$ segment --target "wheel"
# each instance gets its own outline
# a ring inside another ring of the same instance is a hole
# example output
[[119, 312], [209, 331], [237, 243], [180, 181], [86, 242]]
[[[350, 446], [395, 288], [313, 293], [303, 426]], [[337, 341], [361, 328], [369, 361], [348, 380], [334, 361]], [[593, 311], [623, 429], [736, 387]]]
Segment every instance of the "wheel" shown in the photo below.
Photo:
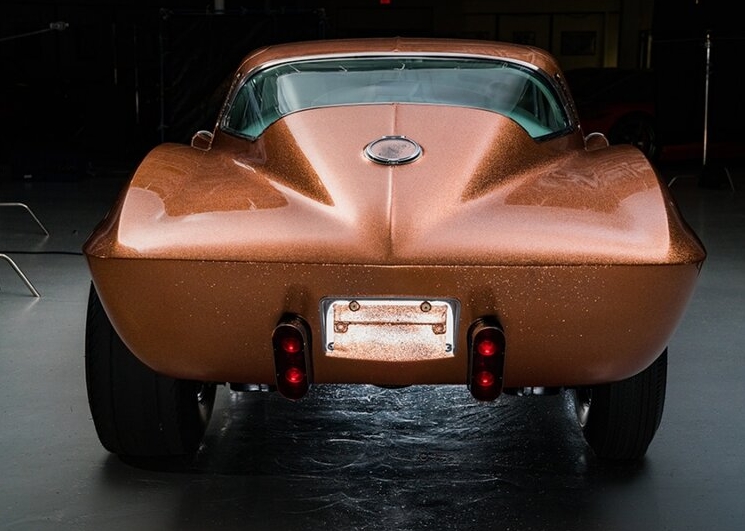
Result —
[[659, 427], [663, 413], [666, 387], [667, 367], [667, 348], [654, 363], [639, 374], [622, 381], [574, 390], [574, 399], [577, 417], [585, 439], [598, 458], [611, 460], [638, 460], [644, 456]]
[[621, 118], [612, 126], [607, 135], [610, 144], [630, 144], [635, 146], [640, 149], [649, 160], [654, 160], [657, 154], [657, 143], [655, 129], [653, 120], [650, 116], [643, 114], [631, 114]]
[[103, 308], [94, 286], [91, 285], [88, 302], [85, 347], [85, 369], [88, 401], [96, 431], [101, 444], [109, 451], [122, 456], [149, 457], [184, 456], [196, 452], [207, 427], [214, 403], [216, 391], [215, 384], [175, 379], [158, 374], [137, 359], [118, 336]]

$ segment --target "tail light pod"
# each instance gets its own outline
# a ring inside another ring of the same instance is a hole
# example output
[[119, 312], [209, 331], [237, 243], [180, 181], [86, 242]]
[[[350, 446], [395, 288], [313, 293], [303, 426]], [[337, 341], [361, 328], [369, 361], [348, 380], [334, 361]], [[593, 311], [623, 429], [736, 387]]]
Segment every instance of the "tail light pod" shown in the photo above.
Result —
[[274, 329], [272, 337], [277, 389], [286, 398], [296, 400], [301, 398], [307, 393], [310, 383], [310, 329], [303, 319], [297, 316], [289, 316], [282, 319]]
[[496, 320], [486, 319], [479, 319], [473, 323], [470, 328], [468, 337], [469, 359], [469, 375], [468, 386], [473, 397], [482, 401], [490, 401], [495, 399], [502, 393], [505, 346], [505, 338], [501, 327]]

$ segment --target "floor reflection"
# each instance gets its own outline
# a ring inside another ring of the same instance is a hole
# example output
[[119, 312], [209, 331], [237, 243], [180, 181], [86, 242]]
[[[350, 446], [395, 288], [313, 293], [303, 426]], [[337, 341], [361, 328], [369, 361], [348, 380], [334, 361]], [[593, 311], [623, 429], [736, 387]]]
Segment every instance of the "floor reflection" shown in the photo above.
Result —
[[181, 502], [170, 505], [176, 510], [169, 528], [188, 529], [252, 522], [250, 529], [516, 529], [600, 529], [599, 524], [614, 520], [604, 503], [614, 491], [613, 483], [631, 480], [643, 467], [609, 467], [596, 461], [586, 446], [573, 416], [573, 405], [565, 395], [521, 397], [503, 395], [494, 403], [477, 403], [463, 386], [426, 386], [387, 390], [370, 386], [316, 386], [303, 401], [289, 402], [277, 394], [235, 393], [221, 388], [217, 406], [202, 449], [194, 461], [166, 471], [145, 463], [108, 462], [109, 472], [124, 466], [138, 468], [143, 476], [154, 474], [180, 492]]

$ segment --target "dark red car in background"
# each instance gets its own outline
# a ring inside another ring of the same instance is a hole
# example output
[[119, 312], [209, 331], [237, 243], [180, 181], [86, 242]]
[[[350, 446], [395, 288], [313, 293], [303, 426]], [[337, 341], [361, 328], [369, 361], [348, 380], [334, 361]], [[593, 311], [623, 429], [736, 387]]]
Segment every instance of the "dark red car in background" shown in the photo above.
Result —
[[733, 117], [743, 114], [739, 99], [732, 96], [732, 87], [721, 74], [713, 78], [707, 94], [704, 74], [694, 68], [684, 82], [672, 75], [667, 67], [661, 70], [610, 68], [582, 68], [565, 71], [565, 78], [573, 95], [584, 133], [601, 132], [607, 137], [610, 144], [629, 144], [637, 146], [651, 161], [662, 164], [700, 163], [705, 167], [725, 167], [734, 160], [741, 161], [745, 153], [745, 140], [740, 132], [733, 130]]
[[635, 145], [651, 160], [656, 159], [660, 152], [655, 123], [655, 85], [654, 74], [652, 70], [614, 68], [582, 68], [566, 71], [565, 76], [575, 99], [584, 133], [599, 132], [605, 134], [611, 144], [620, 144], [625, 143]]

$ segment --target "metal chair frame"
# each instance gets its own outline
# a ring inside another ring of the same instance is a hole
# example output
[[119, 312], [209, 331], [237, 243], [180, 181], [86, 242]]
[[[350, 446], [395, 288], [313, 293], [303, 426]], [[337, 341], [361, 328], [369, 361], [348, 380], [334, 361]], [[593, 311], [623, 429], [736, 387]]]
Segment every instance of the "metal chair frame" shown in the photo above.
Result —
[[[40, 294], [21, 269], [7, 254], [0, 253], [0, 259], [5, 260], [22, 280], [33, 296], [39, 298]], [[0, 203], [0, 207], [18, 207], [27, 211], [46, 236], [49, 236], [49, 232], [30, 208], [26, 204], [18, 202], [5, 202]]]

